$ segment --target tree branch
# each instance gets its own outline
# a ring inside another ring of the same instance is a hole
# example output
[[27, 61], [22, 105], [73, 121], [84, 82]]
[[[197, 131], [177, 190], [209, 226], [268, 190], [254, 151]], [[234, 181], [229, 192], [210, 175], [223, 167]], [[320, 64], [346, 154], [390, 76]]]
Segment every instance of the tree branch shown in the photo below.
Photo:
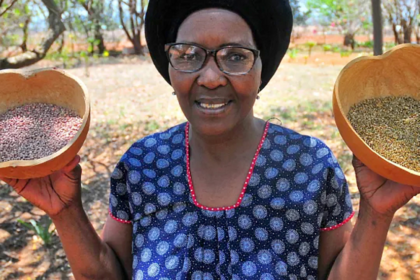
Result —
[[61, 13], [59, 9], [53, 0], [42, 0], [43, 4], [45, 5], [48, 10], [49, 14], [48, 18], [49, 28], [45, 37], [41, 44], [31, 51], [26, 52], [16, 56], [3, 59], [0, 59], [0, 69], [4, 69], [11, 68], [15, 69], [31, 65], [43, 59], [54, 42], [65, 30], [65, 27], [61, 19]]
[[[3, 12], [0, 12], [0, 17], [4, 15], [7, 11], [13, 7], [13, 5], [19, 0], [13, 0], [11, 4], [7, 7], [6, 8]], [[0, 2], [0, 8], [3, 2], [3, 0]]]
[[127, 4], [122, 1], [123, 0], [118, 0], [118, 4], [119, 12], [120, 22], [126, 35], [130, 41], [134, 44], [133, 35], [132, 37], [128, 30], [125, 24], [123, 16], [123, 12], [122, 3]]

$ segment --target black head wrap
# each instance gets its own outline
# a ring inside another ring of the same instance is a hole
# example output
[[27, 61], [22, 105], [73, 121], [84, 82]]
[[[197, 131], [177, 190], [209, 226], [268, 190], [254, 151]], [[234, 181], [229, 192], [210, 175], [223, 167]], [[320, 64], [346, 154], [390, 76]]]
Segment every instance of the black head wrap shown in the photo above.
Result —
[[275, 73], [289, 46], [293, 22], [293, 18], [291, 8], [288, 0], [150, 0], [148, 6], [145, 24], [145, 32], [149, 50], [153, 61], [156, 67], [165, 80], [170, 84], [170, 80], [168, 68], [169, 63], [164, 50], [164, 44], [175, 42], [179, 28], [182, 23], [188, 16], [196, 11], [208, 8], [223, 8], [234, 12], [240, 15], [248, 24], [252, 31], [258, 47], [261, 52], [262, 66], [262, 83], [260, 89], [264, 88]]

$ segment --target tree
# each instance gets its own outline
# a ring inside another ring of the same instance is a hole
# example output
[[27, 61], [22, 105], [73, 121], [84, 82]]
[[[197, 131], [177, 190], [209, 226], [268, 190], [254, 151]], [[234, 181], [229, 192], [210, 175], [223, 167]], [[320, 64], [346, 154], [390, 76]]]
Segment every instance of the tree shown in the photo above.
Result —
[[301, 26], [304, 26], [309, 18], [310, 14], [311, 14], [310, 11], [302, 12], [301, 9], [300, 1], [298, 0], [290, 0], [290, 5], [292, 9], [294, 21], [294, 24]]
[[337, 26], [340, 31], [344, 36], [344, 45], [349, 46], [354, 50], [356, 42], [355, 40], [355, 36], [360, 29], [369, 22], [368, 20], [370, 16], [370, 5], [369, 1], [363, 0], [307, 0], [308, 9], [312, 9], [320, 15], [323, 21], [326, 21]]
[[[134, 48], [135, 54], [142, 55], [144, 54], [142, 46], [141, 33], [144, 25], [145, 15], [145, 11], [149, 0], [128, 0], [124, 1], [122, 0], [118, 0], [118, 4], [120, 21], [122, 27], [125, 33], [132, 44]], [[127, 26], [127, 20], [129, 23], [129, 29]]]
[[302, 12], [301, 9], [300, 1], [298, 0], [290, 0], [290, 5], [292, 9], [294, 22], [294, 27], [292, 35], [292, 40], [294, 43], [294, 40], [300, 37], [300, 35], [297, 31], [296, 27], [299, 26], [306, 26], [308, 20], [310, 16], [310, 11]]
[[[93, 54], [95, 46], [97, 46], [99, 54], [103, 54], [106, 50], [101, 26], [103, 22], [104, 5], [104, 1], [100, 0], [72, 0], [74, 4], [75, 1], [82, 6], [88, 14], [88, 23], [80, 22], [84, 25], [90, 45], [90, 52]], [[90, 36], [91, 31], [93, 31], [93, 36]]]
[[415, 25], [419, 11], [419, 0], [383, 0], [383, 7], [388, 20], [392, 27], [395, 39], [395, 44], [411, 43], [411, 39], [413, 31], [413, 29], [416, 29]]
[[[53, 0], [41, 0], [48, 12], [48, 30], [44, 38], [40, 44], [32, 50], [27, 50], [25, 42], [25, 48], [21, 49], [26, 49], [23, 53], [10, 57], [0, 59], [0, 69], [15, 68], [19, 68], [31, 65], [43, 59], [46, 55], [48, 51], [60, 35], [65, 31], [65, 27], [61, 19], [62, 12]], [[4, 17], [7, 13], [3, 14], [3, 18]]]
[[[12, 46], [15, 47], [19, 46], [24, 53], [27, 49], [28, 30], [32, 15], [27, 5], [29, 0], [21, 0], [19, 1], [11, 1], [8, 5], [6, 2], [5, 6], [0, 13], [1, 14], [0, 27], [0, 53], [3, 49], [7, 49]], [[22, 36], [17, 34], [22, 33]]]

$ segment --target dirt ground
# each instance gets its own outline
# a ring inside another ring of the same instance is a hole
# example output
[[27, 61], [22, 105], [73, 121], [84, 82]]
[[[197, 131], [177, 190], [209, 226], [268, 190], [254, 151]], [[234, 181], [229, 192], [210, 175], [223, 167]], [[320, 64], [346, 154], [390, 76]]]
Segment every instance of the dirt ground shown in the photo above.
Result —
[[[84, 146], [80, 152], [83, 170], [83, 201], [85, 209], [96, 230], [100, 232], [107, 215], [108, 199], [108, 182], [110, 173], [121, 156], [134, 141], [148, 134], [165, 129], [185, 120], [175, 98], [171, 96], [172, 90], [159, 75], [148, 58], [126, 58], [120, 59], [109, 59], [87, 69], [83, 67], [68, 70], [86, 83], [92, 97], [92, 122], [90, 131]], [[357, 210], [359, 197], [350, 161], [352, 156], [336, 128], [331, 109], [331, 98], [334, 82], [343, 66], [357, 55], [343, 58], [338, 54], [326, 55], [322, 52], [313, 54], [308, 61], [295, 60], [291, 61], [286, 58], [273, 80], [261, 94], [261, 98], [255, 106], [255, 114], [263, 119], [277, 118], [272, 122], [281, 122], [284, 126], [321, 138], [331, 147], [347, 176], [355, 210]], [[51, 244], [47, 247], [43, 245], [41, 238], [17, 222], [18, 218], [27, 221], [33, 219], [42, 224], [47, 218], [44, 213], [21, 198], [7, 186], [0, 185], [0, 279], [72, 279], [72, 274], [57, 235], [53, 234]], [[420, 279], [420, 218], [420, 197], [416, 197], [407, 205], [398, 211], [392, 224], [388, 236], [378, 279]], [[50, 66], [51, 62], [42, 62], [34, 67]]]

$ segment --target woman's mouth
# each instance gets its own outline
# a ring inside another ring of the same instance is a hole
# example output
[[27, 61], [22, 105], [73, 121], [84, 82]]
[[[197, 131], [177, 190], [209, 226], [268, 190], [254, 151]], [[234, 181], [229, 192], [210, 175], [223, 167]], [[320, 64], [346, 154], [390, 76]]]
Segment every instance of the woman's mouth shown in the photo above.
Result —
[[205, 103], [197, 102], [199, 106], [205, 109], [219, 109], [223, 107], [224, 107], [230, 103], [230, 101], [229, 101], [225, 103], [213, 104], [209, 104]]
[[209, 103], [196, 101], [195, 104], [196, 104], [198, 109], [202, 114], [209, 115], [220, 115], [226, 113], [232, 102], [233, 101], [228, 101], [223, 103], [217, 102], [219, 103]]

